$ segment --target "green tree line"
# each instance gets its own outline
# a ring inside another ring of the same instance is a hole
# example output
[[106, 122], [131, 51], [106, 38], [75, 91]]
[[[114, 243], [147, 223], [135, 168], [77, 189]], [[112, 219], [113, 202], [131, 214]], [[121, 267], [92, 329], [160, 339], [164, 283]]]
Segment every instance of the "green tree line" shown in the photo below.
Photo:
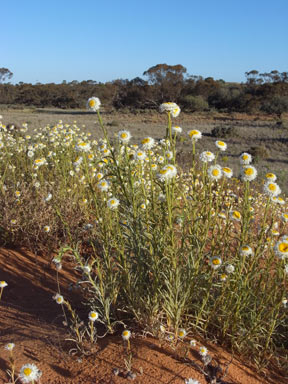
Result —
[[190, 112], [215, 110], [227, 112], [268, 113], [274, 113], [279, 115], [284, 112], [288, 112], [288, 72], [279, 72], [275, 70], [268, 73], [259, 73], [256, 69], [245, 73], [246, 83], [235, 83], [216, 80], [211, 77], [204, 78], [201, 76], [189, 75], [186, 68], [180, 64], [176, 65], [158, 64], [143, 72], [143, 77], [137, 77], [131, 80], [123, 79], [118, 79], [110, 82], [102, 83], [92, 80], [66, 82], [65, 80], [60, 84], [51, 83], [45, 84], [40, 83], [32, 84], [21, 82], [15, 85], [7, 82], [14, 75], [6, 68], [0, 68], [0, 104], [17, 105], [26, 105], [40, 107], [75, 108], [84, 108], [87, 98], [97, 95], [106, 106], [115, 108], [148, 109], [158, 108], [159, 104], [166, 101], [173, 101], [181, 105], [182, 109]]

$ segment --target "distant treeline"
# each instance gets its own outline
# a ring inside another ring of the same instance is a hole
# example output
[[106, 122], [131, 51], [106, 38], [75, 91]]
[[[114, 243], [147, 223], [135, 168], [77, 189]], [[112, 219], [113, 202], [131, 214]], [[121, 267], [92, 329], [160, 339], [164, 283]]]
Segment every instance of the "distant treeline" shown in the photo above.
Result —
[[173, 101], [180, 105], [182, 109], [190, 112], [216, 110], [228, 112], [267, 113], [274, 113], [279, 115], [284, 112], [288, 112], [288, 72], [279, 72], [274, 70], [269, 73], [260, 73], [255, 70], [245, 73], [247, 79], [245, 83], [233, 83], [222, 80], [215, 80], [211, 77], [205, 78], [198, 76], [188, 75], [186, 68], [180, 65], [159, 64], [150, 68], [142, 74], [146, 79], [138, 77], [131, 80], [120, 79], [104, 83], [100, 83], [93, 80], [68, 82], [64, 81], [60, 84], [51, 83], [47, 84], [38, 83], [34, 85], [21, 82], [15, 85], [8, 83], [0, 84], [0, 104], [16, 104], [40, 107], [75, 108], [83, 108], [88, 98], [95, 96], [99, 97], [105, 106], [117, 108], [146, 109], [155, 109], [164, 101]]

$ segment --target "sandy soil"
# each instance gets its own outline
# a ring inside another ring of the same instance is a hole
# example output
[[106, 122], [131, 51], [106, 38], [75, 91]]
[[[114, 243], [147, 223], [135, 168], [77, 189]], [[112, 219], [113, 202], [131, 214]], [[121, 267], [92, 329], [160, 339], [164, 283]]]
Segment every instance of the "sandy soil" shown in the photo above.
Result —
[[[122, 383], [127, 382], [124, 360], [125, 351], [121, 335], [112, 335], [98, 340], [97, 344], [90, 347], [90, 354], [86, 356], [73, 356], [68, 352], [72, 345], [64, 339], [68, 337], [67, 330], [63, 324], [63, 319], [60, 306], [56, 304], [52, 298], [57, 289], [55, 274], [55, 269], [50, 262], [51, 258], [34, 255], [23, 249], [16, 250], [0, 249], [0, 279], [7, 281], [8, 285], [4, 290], [2, 299], [0, 303], [0, 338], [1, 342], [0, 353], [0, 383], [8, 383], [8, 377], [5, 372], [8, 368], [8, 359], [9, 353], [3, 348], [7, 342], [15, 342], [14, 355], [16, 359], [16, 368], [17, 372], [24, 363], [34, 363], [42, 370], [43, 374], [41, 380], [41, 384]], [[203, 342], [198, 337], [196, 347], [191, 349], [185, 360], [180, 346], [174, 351], [166, 340], [157, 340], [149, 336], [145, 336], [139, 331], [131, 340], [133, 355], [133, 370], [137, 375], [134, 383], [151, 384], [161, 383], [177, 384], [184, 383], [184, 379], [190, 377], [198, 380], [201, 384], [212, 382], [200, 371], [203, 366], [198, 354], [199, 346], [204, 345], [208, 348], [213, 358], [212, 362], [214, 366], [220, 364], [224, 370], [231, 360], [231, 354], [217, 346]], [[228, 368], [227, 375], [216, 383], [244, 384], [287, 383], [287, 379], [272, 371], [264, 371], [260, 376], [253, 367], [246, 366], [243, 361], [234, 357]], [[71, 301], [74, 307], [79, 309], [80, 313], [83, 308], [76, 293], [68, 289], [70, 282], [75, 282], [77, 277], [72, 269], [67, 264], [60, 273], [61, 289], [63, 295]], [[116, 368], [120, 370], [119, 376], [115, 376], [112, 371]]]

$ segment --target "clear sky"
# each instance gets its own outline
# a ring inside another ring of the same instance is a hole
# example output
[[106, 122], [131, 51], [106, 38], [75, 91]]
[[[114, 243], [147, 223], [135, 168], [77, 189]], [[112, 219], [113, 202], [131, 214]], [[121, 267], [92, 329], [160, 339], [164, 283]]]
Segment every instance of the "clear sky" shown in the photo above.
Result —
[[1, 3], [0, 62], [0, 67], [6, 67], [14, 73], [12, 82], [17, 83], [21, 81], [34, 83], [38, 81], [43, 83], [90, 79], [103, 82], [121, 78], [130, 79], [142, 75], [144, 71], [156, 64], [165, 63], [172, 65], [181, 64], [186, 67], [189, 74], [207, 76], [228, 81], [245, 81], [245, 72], [254, 69], [264, 73], [276, 69], [282, 72], [288, 70], [288, 0], [145, 0], [92, 0], [88, 1], [72, 0], [6, 0]]

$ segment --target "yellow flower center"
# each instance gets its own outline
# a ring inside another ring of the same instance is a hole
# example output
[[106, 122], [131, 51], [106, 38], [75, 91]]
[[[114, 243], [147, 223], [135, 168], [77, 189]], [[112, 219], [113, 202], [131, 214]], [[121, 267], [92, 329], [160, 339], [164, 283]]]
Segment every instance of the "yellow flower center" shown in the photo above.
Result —
[[221, 264], [221, 260], [217, 258], [212, 260], [213, 265], [220, 265]]
[[61, 303], [62, 302], [62, 298], [60, 297], [59, 297], [56, 299], [57, 303]]
[[213, 176], [217, 177], [219, 174], [219, 170], [217, 169], [213, 169], [212, 174]]
[[197, 130], [193, 130], [189, 132], [189, 136], [191, 137], [198, 134], [199, 132]]
[[248, 155], [243, 155], [242, 158], [244, 160], [248, 160], [249, 156], [248, 158]]
[[227, 173], [231, 173], [231, 169], [229, 168], [225, 167], [224, 166], [223, 171]]
[[267, 173], [266, 176], [266, 178], [273, 178], [276, 176], [272, 173]]
[[269, 183], [268, 188], [270, 191], [275, 191], [276, 189], [276, 185], [274, 184], [270, 184]]
[[92, 318], [96, 318], [97, 317], [96, 313], [92, 312], [94, 313], [91, 313], [90, 317]]
[[24, 375], [28, 377], [29, 376], [31, 375], [32, 371], [33, 370], [29, 368], [25, 368], [23, 371]]
[[146, 138], [142, 140], [142, 144], [146, 144], [149, 143], [150, 139], [148, 138]]
[[250, 249], [246, 246], [243, 246], [242, 249], [244, 251], [248, 251]]
[[127, 133], [122, 133], [121, 136], [122, 139], [124, 139], [128, 137]]
[[280, 243], [278, 248], [280, 252], [284, 253], [288, 253], [288, 243], [283, 243], [285, 242], [281, 243]]
[[111, 200], [111, 204], [113, 205], [117, 202], [115, 200]]
[[128, 337], [129, 336], [129, 332], [126, 330], [127, 331], [123, 331], [123, 335], [124, 337]]
[[96, 104], [95, 100], [93, 99], [89, 101], [89, 105], [90, 107], [94, 107]]
[[223, 146], [225, 146], [225, 143], [221, 141], [218, 141], [218, 145]]
[[236, 211], [233, 212], [233, 217], [236, 217], [234, 218], [240, 219], [241, 217], [241, 216], [240, 212]]
[[254, 172], [253, 168], [246, 168], [244, 172], [246, 175], [250, 176], [254, 174]]

